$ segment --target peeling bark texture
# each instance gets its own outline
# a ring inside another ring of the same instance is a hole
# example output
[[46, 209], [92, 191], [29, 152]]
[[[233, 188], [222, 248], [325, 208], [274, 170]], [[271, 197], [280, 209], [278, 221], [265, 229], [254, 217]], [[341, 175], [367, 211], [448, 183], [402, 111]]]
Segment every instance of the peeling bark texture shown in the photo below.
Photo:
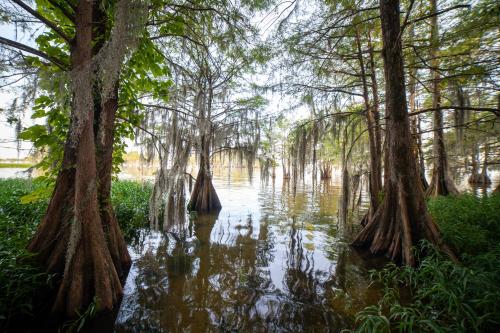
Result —
[[[431, 182], [426, 192], [427, 196], [450, 195], [457, 195], [459, 192], [449, 174], [448, 158], [444, 141], [443, 126], [443, 114], [440, 108], [441, 104], [441, 90], [440, 85], [441, 79], [438, 69], [440, 64], [438, 52], [439, 44], [439, 39], [438, 18], [436, 14], [431, 17], [431, 46], [430, 50], [431, 60], [431, 70], [433, 77], [432, 81], [433, 95], [433, 106], [434, 110], [433, 115], [434, 136], [433, 141], [433, 166]], [[436, 0], [430, 0], [432, 14], [437, 13], [437, 7]]]
[[406, 100], [402, 50], [400, 35], [400, 12], [398, 0], [380, 0], [380, 7], [383, 41], [383, 54], [386, 86], [387, 152], [385, 171], [385, 191], [383, 200], [379, 207], [367, 224], [357, 236], [352, 245], [369, 248], [373, 254], [384, 254], [396, 261], [412, 266], [416, 266], [416, 258], [413, 252], [413, 248], [420, 240], [425, 239], [438, 246], [453, 257], [452, 253], [442, 242], [438, 229], [428, 213], [422, 189], [419, 185], [418, 174], [412, 150], [412, 141], [410, 131]]
[[116, 93], [102, 104], [102, 109], [95, 107], [96, 101], [93, 95], [92, 63], [93, 17], [94, 1], [80, 0], [76, 12], [76, 30], [75, 41], [71, 48], [71, 61], [73, 72], [73, 100], [71, 124], [64, 152], [62, 167], [57, 177], [55, 189], [44, 217], [28, 247], [29, 251], [36, 253], [36, 257], [49, 273], [53, 273], [59, 278], [55, 300], [50, 311], [53, 320], [74, 318], [96, 299], [99, 311], [105, 312], [112, 311], [122, 297], [122, 290], [120, 277], [124, 278], [130, 266], [130, 258], [111, 206], [109, 199], [111, 184], [111, 177], [114, 119], [117, 108]]

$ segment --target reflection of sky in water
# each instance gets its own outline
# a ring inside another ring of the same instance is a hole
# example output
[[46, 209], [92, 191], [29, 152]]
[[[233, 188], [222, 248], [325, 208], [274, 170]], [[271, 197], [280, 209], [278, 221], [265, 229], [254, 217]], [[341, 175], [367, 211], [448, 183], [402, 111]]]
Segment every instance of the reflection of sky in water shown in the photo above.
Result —
[[115, 327], [117, 332], [147, 331], [152, 332], [202, 332], [218, 330], [260, 331], [337, 331], [351, 322], [353, 313], [376, 300], [378, 290], [368, 287], [367, 264], [360, 255], [348, 247], [338, 231], [336, 220], [339, 186], [320, 183], [314, 188], [309, 184], [298, 186], [294, 197], [292, 187], [277, 179], [275, 185], [261, 183], [257, 175], [251, 183], [244, 173], [234, 168], [231, 176], [215, 174], [214, 184], [223, 206], [217, 218], [199, 217], [184, 225], [170, 228], [176, 232], [164, 233], [143, 230], [134, 245], [130, 246], [134, 262], [124, 290], [125, 294]]

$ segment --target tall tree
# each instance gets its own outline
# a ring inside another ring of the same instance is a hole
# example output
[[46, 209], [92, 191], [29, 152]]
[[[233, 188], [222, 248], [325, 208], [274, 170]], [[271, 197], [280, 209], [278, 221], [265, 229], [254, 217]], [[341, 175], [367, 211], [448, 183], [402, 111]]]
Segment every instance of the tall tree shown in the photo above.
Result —
[[[45, 215], [28, 247], [48, 271], [57, 277], [57, 294], [50, 313], [56, 317], [74, 317], [96, 299], [99, 311], [111, 311], [120, 300], [122, 292], [121, 282], [132, 263], [110, 202], [110, 195], [115, 121], [118, 108], [118, 81], [121, 67], [127, 54], [133, 47], [136, 33], [141, 26], [140, 19], [144, 8], [141, 3], [127, 0], [105, 3], [93, 0], [81, 0], [76, 3], [50, 3], [58, 8], [58, 13], [64, 17], [58, 26], [56, 12], [44, 9], [43, 4], [35, 10], [19, 0], [14, 3], [49, 27], [52, 32], [45, 35], [40, 40], [44, 43], [39, 50], [11, 43], [9, 46], [48, 60], [59, 69], [70, 71], [71, 119], [63, 154], [61, 167], [56, 179], [55, 187]], [[56, 45], [67, 43], [65, 47], [50, 49], [48, 41], [54, 39]], [[69, 50], [69, 64], [66, 60], [65, 50]]]
[[439, 52], [439, 32], [437, 6], [436, 0], [430, 0], [431, 14], [431, 30], [430, 41], [431, 45], [430, 49], [432, 81], [432, 94], [433, 120], [434, 137], [433, 140], [433, 168], [431, 181], [427, 190], [426, 194], [431, 196], [455, 194], [459, 193], [449, 173], [448, 158], [444, 141], [443, 118], [441, 107], [441, 86]]
[[399, 0], [380, 0], [380, 12], [383, 42], [383, 55], [385, 76], [387, 132], [386, 134], [387, 146], [385, 169], [385, 188], [383, 200], [376, 212], [356, 238], [353, 244], [357, 246], [367, 247], [375, 254], [386, 254], [393, 259], [414, 266], [417, 262], [412, 248], [422, 239], [426, 239], [448, 251], [447, 247], [443, 244], [437, 227], [431, 218], [427, 210], [423, 191], [420, 185], [412, 148], [412, 143], [407, 110], [402, 49]]

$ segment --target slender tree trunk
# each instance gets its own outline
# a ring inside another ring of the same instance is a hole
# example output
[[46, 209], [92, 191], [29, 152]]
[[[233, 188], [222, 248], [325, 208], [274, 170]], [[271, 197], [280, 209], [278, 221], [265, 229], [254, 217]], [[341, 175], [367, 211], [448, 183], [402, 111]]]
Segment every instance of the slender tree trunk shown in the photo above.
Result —
[[434, 14], [431, 18], [431, 50], [430, 54], [431, 58], [431, 71], [433, 78], [432, 80], [434, 117], [433, 120], [434, 133], [433, 144], [433, 163], [432, 178], [426, 194], [430, 196], [447, 195], [455, 195], [459, 193], [454, 183], [449, 174], [448, 160], [444, 141], [443, 126], [443, 117], [442, 112], [439, 108], [441, 105], [441, 97], [439, 65], [438, 51], [439, 47], [439, 33], [436, 0], [430, 0], [431, 8], [431, 13]]
[[408, 265], [416, 265], [416, 260], [412, 248], [422, 239], [426, 239], [451, 253], [443, 244], [437, 227], [433, 222], [427, 210], [423, 192], [419, 183], [418, 174], [412, 150], [411, 137], [407, 110], [402, 50], [400, 35], [400, 12], [398, 0], [380, 0], [380, 7], [383, 41], [383, 53], [386, 88], [387, 145], [388, 149], [385, 168], [386, 178], [384, 198], [374, 215], [356, 238], [353, 244], [357, 246], [368, 247], [374, 254], [386, 254], [394, 260], [400, 261]]
[[377, 209], [379, 202], [379, 196], [382, 188], [381, 173], [381, 163], [379, 143], [378, 141], [380, 138], [377, 134], [377, 127], [376, 118], [374, 112], [374, 105], [370, 104], [367, 79], [364, 61], [362, 54], [361, 43], [358, 30], [356, 30], [357, 53], [358, 61], [360, 66], [363, 89], [363, 96], [365, 108], [367, 111], [367, 122], [369, 138], [370, 156], [370, 176], [369, 174], [370, 210], [363, 220], [362, 224], [366, 224], [369, 218]]
[[484, 184], [491, 184], [491, 181], [488, 175], [487, 169], [488, 167], [488, 163], [489, 147], [488, 143], [485, 143], [484, 146], [484, 156], [482, 169], [481, 176], [482, 180]]
[[478, 165], [477, 160], [478, 150], [477, 143], [474, 143], [473, 145], [471, 159], [471, 175], [469, 178], [469, 183], [474, 183], [478, 176]]
[[379, 101], [378, 90], [378, 82], [376, 76], [376, 69], [374, 57], [374, 51], [371, 40], [371, 30], [369, 30], [368, 41], [369, 52], [370, 58], [370, 71], [372, 87], [372, 101], [373, 99], [371, 110], [374, 119], [375, 125], [375, 146], [377, 150], [378, 158], [378, 173], [379, 183], [382, 184], [381, 176], [382, 170], [381, 164], [382, 154], [382, 133], [380, 123]]
[[[94, 130], [94, 103], [92, 81], [92, 21], [94, 1], [82, 0], [77, 4], [75, 41], [71, 48], [71, 58], [73, 85], [73, 97], [72, 120], [64, 152], [62, 167], [58, 175], [55, 188], [46, 213], [42, 221], [28, 247], [45, 267], [48, 272], [56, 274], [60, 279], [56, 298], [51, 310], [52, 315], [56, 317], [74, 317], [83, 310], [96, 298], [98, 302], [99, 311], [111, 311], [121, 298], [122, 292], [119, 273], [124, 274], [130, 261], [124, 242], [119, 242], [121, 233], [117, 225], [113, 226], [112, 221], [102, 222], [98, 194], [101, 189], [106, 190], [110, 184], [110, 168], [102, 167], [109, 170], [109, 184], [100, 180], [101, 175], [96, 163], [110, 160], [112, 146], [105, 145], [106, 138], [113, 133], [104, 133], [103, 150], [101, 154], [97, 154]], [[114, 117], [112, 121], [101, 121], [102, 128], [113, 129]], [[108, 109], [116, 111], [116, 107], [106, 104], [101, 115], [108, 114]]]
[[[420, 129], [420, 119], [418, 115], [411, 118], [411, 125], [413, 149], [416, 158], [415, 162], [417, 163], [417, 170], [419, 173], [419, 177], [422, 186], [425, 191], [429, 185], [427, 182], [425, 175], [425, 165], [422, 147]], [[410, 113], [416, 112], [416, 83], [417, 69], [413, 64], [409, 73], [410, 74], [408, 87], [410, 92], [409, 99]], [[410, 36], [412, 42], [413, 39], [414, 29], [412, 25]], [[413, 56], [411, 62], [413, 62]]]
[[339, 219], [344, 226], [347, 222], [349, 213], [348, 210], [348, 206], [350, 198], [350, 186], [349, 188], [350, 179], [347, 162], [346, 149], [347, 142], [348, 138], [347, 133], [347, 126], [344, 131], [344, 135], [342, 139], [342, 148], [341, 152], [342, 158], [342, 181], [340, 201], [339, 208]]

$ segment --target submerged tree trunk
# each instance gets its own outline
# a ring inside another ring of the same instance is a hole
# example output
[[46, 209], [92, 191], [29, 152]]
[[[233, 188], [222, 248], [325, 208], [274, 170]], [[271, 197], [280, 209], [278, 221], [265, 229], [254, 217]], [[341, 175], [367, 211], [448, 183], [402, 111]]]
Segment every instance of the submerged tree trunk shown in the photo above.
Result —
[[484, 157], [482, 169], [481, 173], [479, 173], [478, 168], [478, 162], [477, 158], [479, 154], [477, 144], [474, 144], [473, 150], [472, 163], [472, 171], [471, 175], [468, 180], [469, 184], [480, 185], [487, 185], [491, 184], [491, 180], [488, 175], [487, 170], [488, 161], [489, 147], [486, 142], [484, 149]]
[[491, 181], [488, 175], [488, 170], [487, 172], [488, 164], [489, 147], [488, 143], [485, 143], [484, 148], [484, 157], [482, 171], [481, 176], [484, 184], [491, 184]]
[[438, 51], [439, 45], [439, 35], [437, 15], [437, 9], [436, 0], [430, 0], [432, 16], [431, 19], [431, 46], [430, 50], [431, 62], [431, 70], [433, 77], [432, 81], [433, 97], [433, 125], [434, 129], [433, 148], [433, 166], [431, 182], [427, 190], [426, 194], [430, 196], [447, 195], [454, 195], [459, 193], [454, 183], [449, 174], [448, 160], [444, 141], [443, 126], [443, 119], [442, 110], [439, 109], [441, 105], [441, 97], [439, 65]]
[[121, 298], [122, 288], [120, 281], [130, 266], [130, 259], [109, 201], [114, 115], [116, 111], [116, 95], [105, 103], [99, 117], [98, 126], [102, 141], [97, 144], [94, 126], [94, 104], [92, 84], [92, 29], [93, 1], [79, 1], [76, 12], [76, 28], [75, 41], [71, 48], [71, 53], [73, 96], [72, 119], [70, 129], [64, 151], [62, 166], [57, 178], [55, 189], [44, 217], [28, 247], [33, 252], [49, 273], [53, 273], [60, 278], [56, 298], [50, 313], [55, 317], [75, 317], [96, 298], [99, 311], [111, 311]]
[[322, 162], [320, 168], [320, 179], [322, 180], [326, 180], [331, 179], [332, 175], [332, 168], [331, 164], [324, 162]]
[[417, 263], [412, 248], [422, 239], [426, 239], [451, 253], [443, 244], [437, 227], [428, 213], [422, 189], [419, 185], [418, 174], [412, 151], [411, 137], [406, 102], [405, 86], [401, 38], [399, 0], [380, 0], [380, 7], [383, 41], [383, 53], [386, 87], [387, 147], [388, 149], [385, 168], [386, 178], [384, 197], [382, 202], [373, 216], [355, 239], [353, 245], [369, 248], [373, 254], [385, 254], [394, 260], [413, 266]]
[[197, 175], [193, 191], [188, 206], [189, 211], [205, 212], [211, 212], [220, 210], [222, 207], [219, 199], [212, 182], [212, 176], [210, 170], [210, 164], [209, 160], [210, 156], [209, 151], [209, 143], [206, 136], [202, 136], [201, 143], [200, 165], [198, 175]]

